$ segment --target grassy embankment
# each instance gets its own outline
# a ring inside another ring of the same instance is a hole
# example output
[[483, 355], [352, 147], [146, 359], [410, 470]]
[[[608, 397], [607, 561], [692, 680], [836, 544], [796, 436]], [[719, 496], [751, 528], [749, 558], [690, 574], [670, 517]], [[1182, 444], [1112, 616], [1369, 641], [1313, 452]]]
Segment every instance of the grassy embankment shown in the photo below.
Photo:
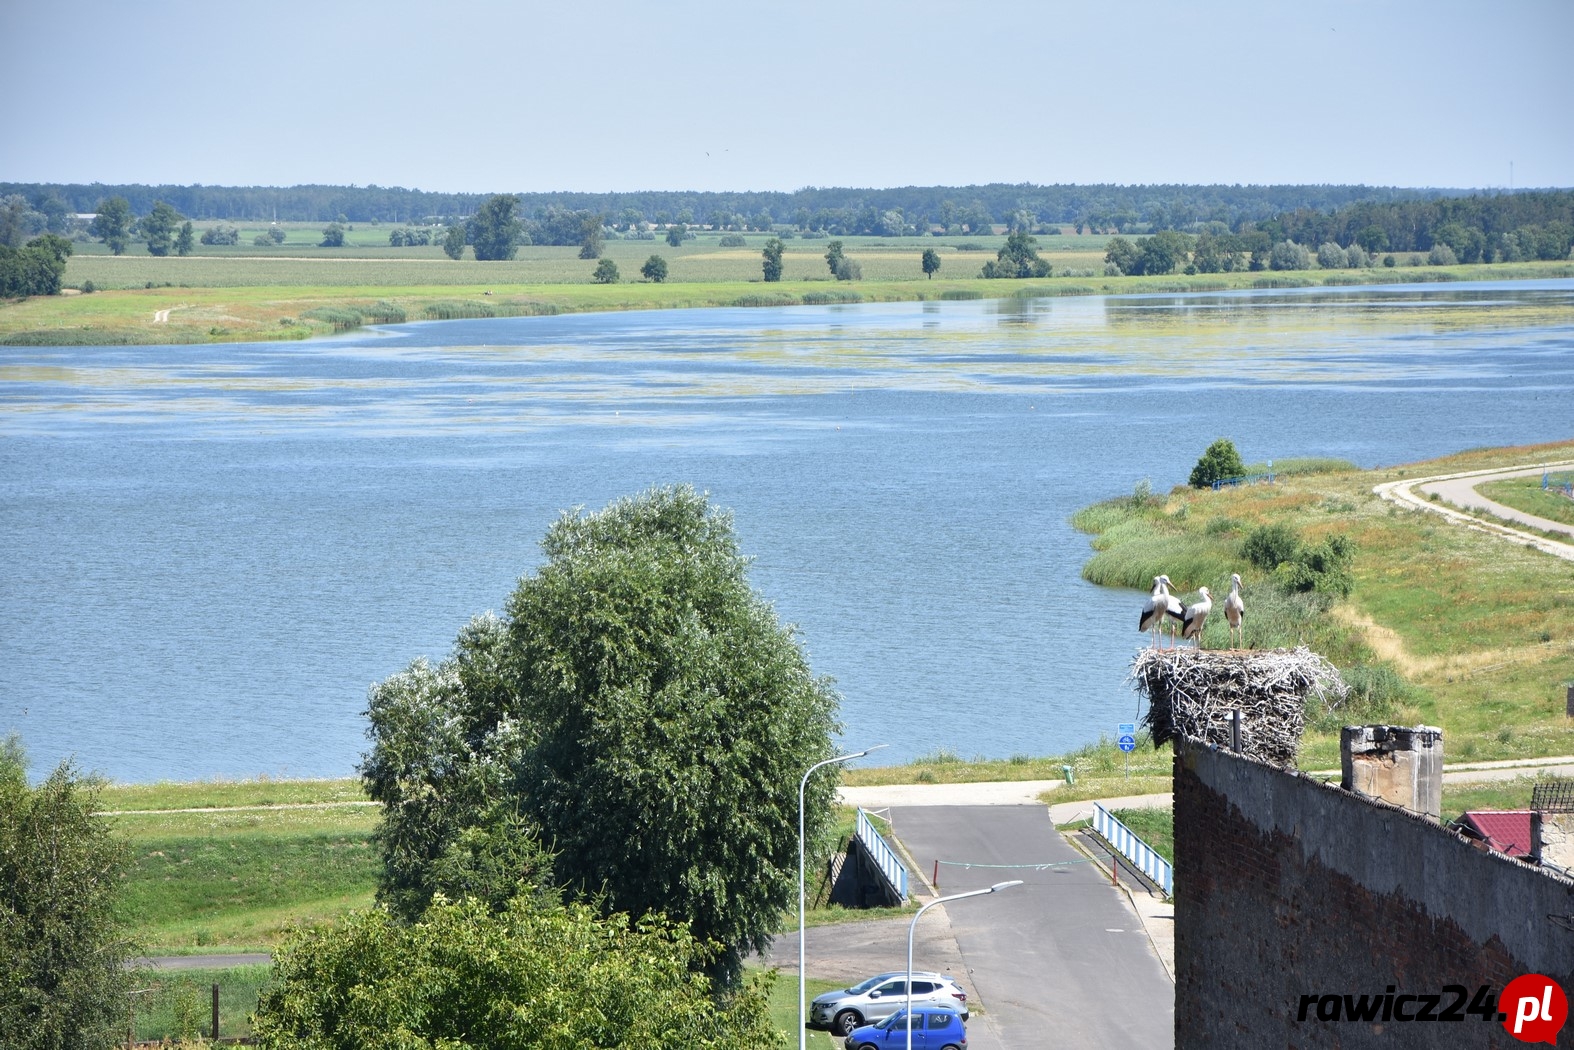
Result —
[[[640, 309], [1027, 297], [1433, 281], [1483, 280], [1574, 276], [1574, 266], [1566, 262], [1299, 272], [1127, 277], [1102, 277], [1105, 237], [1066, 234], [1040, 237], [1039, 254], [1053, 264], [1056, 276], [1040, 280], [982, 280], [978, 271], [1004, 241], [1003, 237], [909, 238], [843, 237], [847, 255], [862, 267], [862, 281], [834, 282], [824, 262], [825, 238], [786, 240], [783, 282], [765, 284], [761, 277], [762, 234], [747, 234], [745, 247], [720, 247], [720, 235], [708, 232], [676, 249], [661, 241], [608, 240], [604, 254], [619, 266], [621, 282], [593, 284], [594, 261], [580, 260], [577, 247], [523, 247], [511, 262], [452, 261], [436, 247], [390, 248], [386, 229], [355, 229], [346, 248], [317, 248], [321, 229], [303, 225], [280, 246], [252, 247], [255, 228], [243, 228], [240, 246], [200, 246], [191, 257], [151, 257], [138, 247], [117, 258], [97, 244], [79, 245], [64, 278], [73, 291], [91, 282], [95, 292], [0, 303], [0, 343], [165, 343], [292, 339], [328, 334], [359, 323]], [[641, 280], [638, 269], [652, 253], [669, 261], [669, 278], [659, 285]], [[918, 259], [927, 247], [938, 251], [943, 263], [936, 280], [923, 279]]]
[[1574, 501], [1555, 489], [1543, 489], [1539, 476], [1484, 483], [1476, 488], [1482, 496], [1510, 507], [1548, 520], [1574, 526]]

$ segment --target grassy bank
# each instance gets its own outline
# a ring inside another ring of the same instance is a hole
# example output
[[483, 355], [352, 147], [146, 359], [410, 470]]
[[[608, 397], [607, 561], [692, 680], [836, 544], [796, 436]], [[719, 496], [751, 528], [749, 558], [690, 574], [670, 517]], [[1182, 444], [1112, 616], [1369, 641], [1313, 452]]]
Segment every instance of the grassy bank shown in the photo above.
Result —
[[[1188, 595], [1202, 584], [1223, 595], [1232, 571], [1244, 578], [1248, 644], [1260, 648], [1304, 642], [1334, 662], [1358, 688], [1348, 708], [1314, 713], [1301, 758], [1307, 769], [1338, 765], [1338, 725], [1354, 719], [1440, 725], [1447, 734], [1449, 759], [1508, 759], [1574, 752], [1574, 733], [1564, 716], [1564, 683], [1574, 677], [1574, 564], [1382, 502], [1370, 491], [1377, 482], [1405, 477], [1522, 464], [1574, 455], [1574, 443], [1518, 449], [1477, 450], [1422, 464], [1376, 471], [1330, 470], [1280, 476], [1278, 482], [1218, 491], [1181, 489], [1160, 497], [1118, 497], [1078, 514], [1073, 523], [1092, 534], [1095, 553], [1083, 572], [1092, 582], [1146, 589], [1153, 576], [1165, 572]], [[1353, 543], [1350, 596], [1332, 602], [1270, 590], [1242, 552], [1247, 536], [1264, 525], [1286, 525], [1304, 542], [1318, 545], [1337, 533]], [[1204, 635], [1205, 646], [1225, 647], [1225, 624], [1215, 617]]]
[[1540, 476], [1489, 482], [1477, 487], [1477, 491], [1486, 498], [1529, 514], [1574, 527], [1574, 499], [1569, 498], [1556, 489], [1543, 489]]
[[[1056, 277], [1033, 280], [985, 280], [977, 276], [984, 261], [992, 259], [1003, 238], [929, 239], [844, 238], [847, 257], [859, 263], [865, 278], [851, 282], [833, 281], [823, 259], [825, 240], [787, 240], [783, 281], [766, 285], [761, 278], [761, 237], [749, 237], [742, 248], [724, 248], [710, 235], [673, 249], [663, 242], [608, 241], [605, 256], [617, 263], [623, 280], [607, 285], [591, 281], [596, 262], [579, 259], [574, 247], [525, 247], [513, 262], [450, 261], [436, 248], [353, 247], [326, 249], [288, 242], [280, 248], [206, 248], [189, 257], [154, 257], [134, 252], [117, 258], [89, 248], [70, 259], [65, 280], [72, 290], [90, 286], [97, 291], [0, 303], [0, 344], [187, 343], [295, 339], [326, 335], [357, 323], [595, 311], [1153, 293], [1434, 281], [1470, 281], [1574, 276], [1568, 262], [1155, 277], [1102, 277], [1102, 240], [1074, 236], [1041, 238], [1040, 254], [1054, 265]], [[653, 253], [669, 263], [669, 279], [659, 284], [639, 280], [639, 267]], [[941, 253], [942, 268], [934, 281], [924, 278], [918, 261], [926, 247]]]

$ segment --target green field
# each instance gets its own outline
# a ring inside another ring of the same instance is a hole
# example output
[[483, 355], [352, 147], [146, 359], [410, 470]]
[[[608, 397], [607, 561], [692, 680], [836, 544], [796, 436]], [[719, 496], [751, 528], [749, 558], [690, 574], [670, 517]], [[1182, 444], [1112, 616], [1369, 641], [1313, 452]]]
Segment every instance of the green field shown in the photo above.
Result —
[[[308, 338], [341, 330], [348, 311], [371, 309], [375, 320], [414, 320], [588, 311], [1028, 297], [1155, 292], [1190, 292], [1269, 287], [1574, 276], [1574, 266], [1566, 262], [1470, 266], [1149, 277], [1103, 277], [1106, 236], [1040, 235], [1038, 251], [1053, 267], [1053, 277], [1033, 280], [983, 280], [978, 273], [1004, 242], [1004, 236], [842, 237], [845, 254], [862, 269], [861, 281], [834, 281], [824, 259], [828, 237], [786, 239], [783, 281], [767, 284], [762, 279], [761, 249], [770, 234], [745, 234], [743, 247], [722, 247], [718, 233], [705, 232], [673, 249], [663, 240], [607, 239], [603, 254], [619, 268], [619, 282], [599, 285], [591, 278], [598, 262], [578, 258], [578, 247], [522, 246], [513, 261], [449, 260], [437, 246], [390, 248], [387, 227], [359, 226], [348, 232], [346, 247], [320, 248], [321, 226], [288, 223], [283, 245], [254, 246], [251, 239], [265, 226], [242, 225], [237, 246], [198, 246], [188, 257], [152, 257], [138, 244], [117, 258], [96, 242], [79, 243], [65, 273], [66, 294], [0, 303], [0, 344], [186, 343]], [[669, 277], [658, 285], [641, 279], [639, 269], [653, 253], [668, 261]], [[921, 274], [921, 255], [928, 248], [940, 254], [941, 268], [933, 281]]]

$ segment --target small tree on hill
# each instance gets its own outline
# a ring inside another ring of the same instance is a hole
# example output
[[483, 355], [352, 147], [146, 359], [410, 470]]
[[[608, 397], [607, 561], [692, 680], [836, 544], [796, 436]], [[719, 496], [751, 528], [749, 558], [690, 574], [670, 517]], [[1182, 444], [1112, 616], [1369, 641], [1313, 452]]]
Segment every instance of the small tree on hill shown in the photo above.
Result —
[[592, 275], [596, 283], [616, 283], [620, 278], [619, 270], [615, 262], [608, 258], [602, 258]]
[[1189, 485], [1198, 488], [1209, 488], [1215, 481], [1244, 476], [1247, 471], [1233, 442], [1226, 438], [1221, 438], [1210, 444], [1194, 467], [1189, 478]]
[[323, 236], [319, 246], [329, 248], [343, 247], [344, 243], [345, 228], [343, 224], [336, 222], [332, 222], [322, 230]]
[[466, 231], [464, 226], [459, 224], [449, 225], [446, 230], [442, 244], [443, 251], [449, 258], [457, 261], [462, 257], [466, 243]]
[[934, 273], [938, 272], [941, 267], [941, 260], [939, 254], [932, 248], [923, 250], [921, 258], [921, 265], [926, 278], [931, 279]]
[[182, 225], [176, 238], [174, 247], [177, 255], [182, 257], [190, 255], [193, 249], [194, 232], [193, 225], [189, 220]]

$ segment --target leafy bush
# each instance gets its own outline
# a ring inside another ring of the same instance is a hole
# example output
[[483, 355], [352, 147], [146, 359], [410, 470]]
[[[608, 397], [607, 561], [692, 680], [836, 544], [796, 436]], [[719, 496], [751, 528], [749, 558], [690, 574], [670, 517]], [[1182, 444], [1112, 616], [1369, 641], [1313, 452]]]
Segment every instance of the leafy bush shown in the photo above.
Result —
[[736, 234], [730, 234], [720, 238], [718, 242], [718, 246], [727, 248], [744, 247], [747, 243], [743, 236]]
[[1248, 535], [1242, 545], [1241, 552], [1253, 566], [1269, 573], [1293, 557], [1300, 544], [1299, 538], [1294, 529], [1283, 522], [1255, 527]]
[[783, 1048], [786, 1042], [771, 1026], [765, 993], [770, 977], [754, 977], [738, 992], [721, 998], [698, 969], [707, 961], [707, 950], [684, 927], [650, 915], [635, 921], [621, 914], [601, 919], [586, 905], [542, 905], [520, 900], [498, 916], [477, 901], [436, 902], [416, 924], [399, 924], [387, 911], [359, 911], [340, 924], [300, 930], [288, 941], [255, 1013], [255, 1035], [268, 1050], [401, 1050], [414, 1047], [588, 1047]]
[[238, 244], [239, 232], [236, 227], [225, 224], [221, 224], [210, 228], [203, 233], [200, 238], [201, 243], [205, 245], [232, 246]]
[[1298, 547], [1291, 559], [1278, 571], [1289, 589], [1296, 592], [1314, 591], [1332, 596], [1347, 597], [1353, 588], [1351, 569], [1355, 545], [1344, 535], [1335, 533], [1316, 545], [1304, 544]]

